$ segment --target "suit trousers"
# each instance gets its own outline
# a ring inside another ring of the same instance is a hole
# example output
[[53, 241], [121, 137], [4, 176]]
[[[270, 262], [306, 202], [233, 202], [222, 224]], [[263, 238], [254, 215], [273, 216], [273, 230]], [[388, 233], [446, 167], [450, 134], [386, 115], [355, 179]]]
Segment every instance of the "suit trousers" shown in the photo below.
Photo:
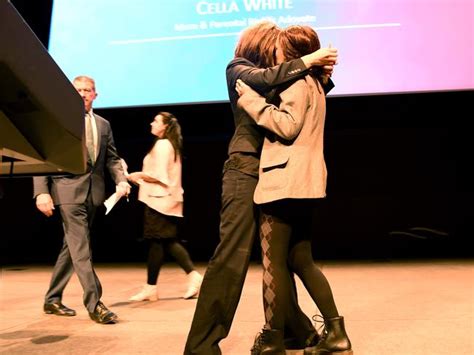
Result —
[[83, 204], [67, 204], [59, 205], [60, 214], [61, 214], [64, 233], [63, 245], [53, 270], [50, 285], [45, 297], [45, 303], [61, 301], [64, 290], [74, 271], [76, 272], [80, 283], [83, 289], [83, 303], [89, 312], [93, 312], [102, 295], [102, 287], [93, 267], [92, 260], [92, 255], [90, 243], [90, 228], [92, 224], [96, 209], [92, 202], [92, 200], [90, 192], [87, 201]]
[[[256, 234], [258, 215], [257, 209], [253, 202], [253, 195], [257, 182], [257, 178], [233, 169], [225, 169], [223, 175], [221, 218], [220, 227], [220, 242], [208, 264], [201, 287], [193, 319], [184, 350], [184, 354], [216, 355], [221, 353], [218, 343], [228, 335], [241, 295], [250, 259], [251, 251]], [[294, 334], [301, 334], [302, 338], [306, 339], [310, 333], [314, 332], [314, 327], [298, 306], [294, 298], [290, 307], [292, 314], [288, 324], [292, 329]]]

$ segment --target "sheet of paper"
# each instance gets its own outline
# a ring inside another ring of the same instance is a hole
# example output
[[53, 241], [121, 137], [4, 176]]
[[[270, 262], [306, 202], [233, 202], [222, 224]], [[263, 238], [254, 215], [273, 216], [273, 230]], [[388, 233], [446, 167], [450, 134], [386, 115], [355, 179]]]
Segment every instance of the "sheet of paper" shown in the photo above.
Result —
[[[106, 210], [105, 215], [107, 215], [112, 209], [122, 196], [118, 195], [115, 191], [104, 203]], [[128, 166], [123, 158], [122, 160], [121, 158], [121, 164], [124, 171], [125, 176], [128, 176]], [[127, 196], [127, 200], [128, 202], [128, 198]]]
[[113, 193], [104, 203], [106, 210], [105, 214], [107, 215], [112, 209], [122, 196], [120, 196], [116, 193]]

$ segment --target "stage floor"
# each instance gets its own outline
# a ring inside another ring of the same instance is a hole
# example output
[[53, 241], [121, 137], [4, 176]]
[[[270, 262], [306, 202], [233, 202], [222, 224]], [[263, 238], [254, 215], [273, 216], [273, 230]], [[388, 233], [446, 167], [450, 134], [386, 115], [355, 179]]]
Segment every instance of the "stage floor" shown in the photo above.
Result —
[[[82, 290], [75, 275], [68, 285], [63, 300], [66, 305], [77, 310], [77, 316], [68, 318], [42, 314], [43, 295], [49, 282], [51, 266], [31, 266], [23, 265], [4, 267], [1, 274], [0, 295], [0, 354], [158, 354], [169, 355], [182, 354], [185, 341], [197, 300], [185, 300], [181, 298], [186, 288], [186, 275], [178, 266], [169, 262], [162, 270], [158, 283], [160, 299], [156, 302], [129, 303], [128, 298], [139, 290], [145, 279], [145, 265], [131, 264], [98, 264], [96, 269], [103, 286], [103, 302], [119, 315], [119, 323], [112, 325], [99, 325], [90, 320], [82, 302]], [[352, 342], [355, 355], [425, 355], [444, 354], [449, 355], [474, 354], [474, 260], [420, 260], [416, 261], [386, 261], [328, 262], [320, 263], [332, 286], [340, 314], [345, 316], [346, 327]], [[255, 336], [263, 324], [260, 265], [252, 264], [247, 277], [244, 289], [230, 335], [220, 344], [224, 355], [248, 355]], [[310, 316], [317, 312], [302, 285], [298, 283], [300, 302], [303, 309]], [[198, 264], [199, 271], [204, 272], [206, 264]], [[302, 351], [288, 351], [287, 354], [302, 354]]]

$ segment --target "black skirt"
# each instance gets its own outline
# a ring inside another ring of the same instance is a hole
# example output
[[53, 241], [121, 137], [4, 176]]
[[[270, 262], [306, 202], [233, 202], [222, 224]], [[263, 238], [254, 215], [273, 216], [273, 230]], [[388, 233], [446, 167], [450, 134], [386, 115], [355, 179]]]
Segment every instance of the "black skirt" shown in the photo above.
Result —
[[143, 238], [176, 238], [178, 233], [178, 225], [180, 217], [171, 216], [165, 215], [145, 205], [144, 214], [144, 225]]

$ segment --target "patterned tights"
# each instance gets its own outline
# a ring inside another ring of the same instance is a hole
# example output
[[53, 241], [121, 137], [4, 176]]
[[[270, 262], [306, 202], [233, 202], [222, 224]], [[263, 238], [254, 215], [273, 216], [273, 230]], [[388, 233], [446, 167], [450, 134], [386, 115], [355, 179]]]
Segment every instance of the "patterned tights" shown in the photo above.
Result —
[[325, 276], [314, 263], [311, 250], [311, 231], [314, 218], [315, 200], [282, 200], [262, 205], [260, 220], [260, 237], [262, 253], [263, 275], [263, 299], [266, 327], [273, 329], [284, 329], [284, 320], [291, 295], [293, 271], [300, 278], [324, 318], [338, 317], [338, 313], [330, 286]]

